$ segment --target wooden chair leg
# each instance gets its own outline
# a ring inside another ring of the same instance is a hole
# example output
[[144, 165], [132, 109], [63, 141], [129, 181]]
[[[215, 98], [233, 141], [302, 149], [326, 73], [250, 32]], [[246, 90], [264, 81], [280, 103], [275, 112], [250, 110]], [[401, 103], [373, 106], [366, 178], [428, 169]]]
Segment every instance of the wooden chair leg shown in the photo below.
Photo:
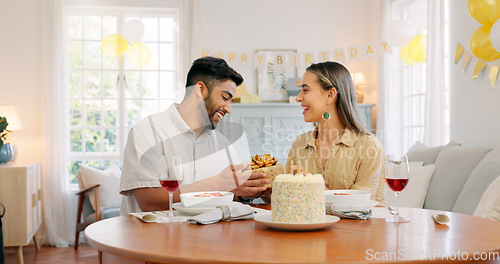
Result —
[[83, 206], [84, 194], [80, 194], [79, 193], [78, 198], [77, 216], [76, 223], [75, 241], [74, 248], [76, 250], [78, 250], [79, 238], [79, 231], [80, 233], [79, 227], [78, 227], [81, 221], [81, 217], [82, 211]]
[[77, 250], [78, 250], [79, 242], [79, 233], [81, 232], [77, 231], [75, 233], [75, 240], [74, 249]]
[[33, 241], [35, 245], [37, 251], [41, 249], [40, 248], [41, 246], [37, 236], [36, 233], [35, 233], [33, 237]]

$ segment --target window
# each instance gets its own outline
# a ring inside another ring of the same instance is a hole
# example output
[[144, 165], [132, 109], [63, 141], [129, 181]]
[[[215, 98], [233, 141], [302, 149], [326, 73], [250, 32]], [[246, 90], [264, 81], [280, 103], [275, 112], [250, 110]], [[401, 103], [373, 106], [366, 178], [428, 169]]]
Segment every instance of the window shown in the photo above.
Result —
[[[68, 131], [70, 140], [68, 152], [70, 183], [76, 183], [76, 173], [80, 162], [97, 167], [106, 166], [113, 163], [120, 164], [129, 129], [138, 121], [150, 114], [164, 110], [178, 98], [180, 92], [176, 89], [179, 65], [178, 9], [155, 8], [154, 10], [133, 8], [135, 9], [77, 8], [66, 8], [66, 36], [68, 55], [68, 68], [67, 72], [69, 103], [69, 123]], [[142, 68], [127, 62], [126, 55], [120, 58], [109, 58], [101, 53], [101, 39], [110, 34], [123, 34], [127, 20], [139, 20], [144, 24], [145, 32], [141, 42], [151, 50], [152, 60]]]
[[[403, 149], [406, 150], [417, 141], [423, 142], [424, 134], [425, 101], [426, 89], [426, 63], [423, 63], [415, 65], [409, 65], [401, 62], [402, 69], [401, 73], [402, 87], [402, 131], [402, 141]], [[421, 0], [412, 1], [402, 0], [394, 2], [393, 16], [402, 18], [403, 20], [408, 21], [409, 13], [414, 12], [413, 5], [418, 1], [423, 1]], [[425, 21], [427, 17], [425, 12], [419, 18]], [[418, 34], [425, 34], [428, 32], [424, 29], [420, 29]]]
[[417, 141], [423, 141], [424, 133], [425, 100], [426, 86], [426, 63], [411, 66], [409, 65], [403, 65], [403, 105], [403, 143], [406, 150]]
[[[417, 141], [424, 142], [424, 133], [426, 109], [426, 63], [414, 65], [408, 65], [399, 60], [398, 70], [400, 74], [400, 78], [398, 78], [397, 86], [401, 91], [400, 97], [401, 103], [399, 107], [401, 113], [400, 117], [402, 137], [400, 140], [401, 148], [399, 148], [399, 153], [392, 153], [398, 155], [404, 153]], [[395, 0], [391, 2], [391, 16], [392, 20], [401, 19], [405, 21], [412, 21], [417, 24], [424, 24], [427, 19], [426, 8], [415, 8], [420, 4], [425, 4], [425, 0]], [[445, 77], [446, 125], [448, 130], [446, 134], [449, 141], [449, 72], [448, 63], [450, 54], [449, 47], [449, 38], [445, 38], [444, 53]], [[445, 35], [449, 34], [448, 13], [448, 2], [444, 0], [445, 16], [445, 26], [444, 24]], [[417, 29], [416, 34], [427, 34], [426, 28]], [[399, 54], [400, 49], [396, 49], [394, 54]], [[420, 14], [415, 14], [415, 10], [419, 10]]]

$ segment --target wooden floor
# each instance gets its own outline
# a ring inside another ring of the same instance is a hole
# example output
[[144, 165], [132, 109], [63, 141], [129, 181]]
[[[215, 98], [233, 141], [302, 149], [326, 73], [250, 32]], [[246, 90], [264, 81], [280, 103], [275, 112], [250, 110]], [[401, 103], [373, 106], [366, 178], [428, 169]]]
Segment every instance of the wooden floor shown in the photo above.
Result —
[[[35, 246], [33, 245], [23, 247], [24, 264], [57, 264], [61, 263], [68, 264], [99, 264], [97, 250], [87, 245], [82, 243], [77, 251], [72, 247], [59, 248], [45, 245], [43, 245], [37, 253]], [[16, 257], [14, 251], [7, 251], [5, 254], [5, 264], [16, 264]]]

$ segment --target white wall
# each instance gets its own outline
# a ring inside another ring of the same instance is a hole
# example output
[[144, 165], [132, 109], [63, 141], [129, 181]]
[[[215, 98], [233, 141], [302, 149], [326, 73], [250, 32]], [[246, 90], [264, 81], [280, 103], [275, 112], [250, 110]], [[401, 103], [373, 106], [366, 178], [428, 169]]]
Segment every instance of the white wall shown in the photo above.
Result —
[[[495, 90], [492, 90], [486, 69], [481, 72], [476, 81], [472, 77], [473, 72], [477, 59], [473, 58], [466, 69], [465, 73], [462, 73], [462, 59], [456, 64], [454, 64], [454, 57], [457, 41], [470, 53], [469, 40], [474, 31], [481, 25], [469, 15], [467, 6], [468, 0], [455, 0], [450, 2], [450, 31], [451, 35], [450, 44], [450, 49], [452, 57], [450, 63], [450, 100], [451, 105], [450, 128], [450, 135], [451, 139], [461, 143], [466, 146], [487, 146], [491, 147], [500, 143], [500, 84], [498, 80], [497, 81]], [[490, 65], [500, 65], [498, 60]]]
[[18, 1], [0, 0], [0, 105], [12, 104], [17, 106], [23, 126], [23, 131], [10, 133], [7, 136], [8, 141], [18, 146], [18, 154], [17, 161], [22, 163], [41, 160], [42, 138], [42, 120], [40, 74], [40, 29], [39, 22], [40, 12], [39, 0], [28, 0]]
[[[296, 49], [300, 52], [304, 52], [344, 48], [354, 45], [360, 45], [379, 40], [379, 1], [367, 0], [315, 0], [311, 1], [293, 0], [255, 0], [251, 1], [235, 0], [212, 0], [202, 2], [202, 15], [203, 33], [200, 48], [211, 50], [234, 51], [254, 53], [256, 49]], [[377, 59], [372, 58], [365, 60], [344, 64], [351, 72], [360, 71], [364, 73], [369, 86], [366, 90], [365, 103], [376, 103], [377, 67]], [[250, 93], [255, 93], [257, 80], [255, 68], [245, 66], [233, 66], [245, 79], [245, 83]], [[299, 76], [303, 74], [304, 69], [299, 69]]]

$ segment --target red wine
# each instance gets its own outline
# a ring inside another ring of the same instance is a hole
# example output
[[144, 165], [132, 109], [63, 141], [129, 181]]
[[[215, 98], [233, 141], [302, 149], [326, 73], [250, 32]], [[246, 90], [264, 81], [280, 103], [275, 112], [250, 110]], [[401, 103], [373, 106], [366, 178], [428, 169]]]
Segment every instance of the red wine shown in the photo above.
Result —
[[409, 180], [408, 178], [404, 179], [391, 179], [387, 178], [385, 179], [388, 185], [393, 191], [398, 192], [402, 191], [407, 185], [407, 184]]
[[175, 192], [179, 187], [182, 182], [182, 180], [160, 180], [160, 183], [164, 189], [170, 192]]

